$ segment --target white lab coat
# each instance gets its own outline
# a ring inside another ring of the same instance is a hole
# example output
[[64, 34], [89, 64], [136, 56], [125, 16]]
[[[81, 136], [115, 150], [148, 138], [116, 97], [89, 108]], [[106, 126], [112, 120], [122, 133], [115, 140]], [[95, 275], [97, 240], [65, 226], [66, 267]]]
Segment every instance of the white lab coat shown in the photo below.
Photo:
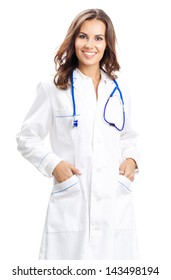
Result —
[[[70, 88], [66, 90], [57, 89], [52, 81], [40, 83], [37, 89], [37, 96], [23, 124], [21, 131], [17, 136], [18, 148], [22, 155], [33, 164], [46, 176], [51, 177], [53, 169], [62, 160], [68, 161], [82, 171], [82, 175], [74, 175], [64, 182], [58, 184], [55, 180], [49, 202], [41, 246], [40, 251], [40, 259], [136, 259], [138, 251], [135, 225], [130, 180], [123, 176], [119, 176], [119, 165], [125, 159], [131, 157], [138, 163], [138, 154], [136, 148], [136, 133], [131, 129], [129, 119], [129, 98], [124, 84], [118, 79], [119, 86], [122, 91], [125, 104], [126, 121], [124, 130], [120, 132], [105, 123], [103, 116], [104, 106], [114, 87], [113, 81], [102, 71], [100, 83], [98, 89], [98, 100], [97, 102], [92, 80], [76, 69], [74, 73], [75, 103], [76, 101], [77, 118], [79, 122], [78, 127], [72, 127], [73, 119], [73, 107]], [[119, 123], [122, 117], [120, 109], [108, 110], [107, 115], [109, 119], [113, 117], [117, 118]], [[49, 134], [52, 148], [44, 146], [43, 140]]]

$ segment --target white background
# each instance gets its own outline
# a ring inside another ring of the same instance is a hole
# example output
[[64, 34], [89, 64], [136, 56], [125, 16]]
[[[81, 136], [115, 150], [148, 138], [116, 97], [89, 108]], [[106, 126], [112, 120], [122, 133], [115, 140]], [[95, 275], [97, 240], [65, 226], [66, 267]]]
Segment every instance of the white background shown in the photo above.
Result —
[[[88, 8], [102, 8], [111, 18], [114, 24], [117, 36], [119, 60], [123, 71], [131, 90], [132, 106], [132, 125], [139, 135], [139, 142], [138, 146], [141, 156], [140, 173], [135, 182], [134, 201], [141, 255], [141, 259], [137, 264], [146, 265], [157, 265], [166, 273], [171, 251], [171, 229], [170, 222], [171, 206], [170, 202], [171, 198], [170, 191], [171, 186], [170, 173], [171, 143], [170, 122], [171, 118], [170, 109], [170, 101], [171, 81], [170, 77], [171, 51], [170, 27], [171, 22], [169, 1], [147, 0], [142, 1], [130, 0], [111, 1], [107, 0], [89, 0], [77, 2], [73, 1], [37, 0], [24, 1], [20, 0], [7, 0], [0, 2], [0, 86], [1, 101], [0, 103], [1, 149], [0, 163], [1, 167], [0, 210], [0, 244], [0, 253], [5, 270], [10, 280], [10, 269], [18, 265], [30, 266], [37, 262], [39, 249], [49, 196], [51, 191], [52, 181], [41, 174], [17, 152], [15, 138], [20, 129], [25, 116], [34, 99], [36, 86], [43, 78], [54, 74], [53, 58], [57, 47], [63, 40], [70, 23], [79, 12]], [[165, 279], [161, 276], [153, 279]], [[38, 265], [42, 264], [39, 260]]]

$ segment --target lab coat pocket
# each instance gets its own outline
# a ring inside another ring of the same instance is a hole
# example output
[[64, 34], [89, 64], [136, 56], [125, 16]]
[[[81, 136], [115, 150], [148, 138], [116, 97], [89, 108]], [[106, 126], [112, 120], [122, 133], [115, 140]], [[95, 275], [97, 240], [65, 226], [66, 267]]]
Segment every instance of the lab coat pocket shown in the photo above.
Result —
[[[69, 189], [74, 187], [75, 186], [79, 184], [79, 181], [77, 177], [75, 176], [77, 175], [73, 175], [73, 176], [64, 181], [60, 183], [56, 183], [53, 188], [52, 193], [52, 195], [55, 194], [65, 191], [69, 190]], [[77, 191], [77, 188], [76, 189]]]
[[83, 215], [84, 210], [83, 197], [80, 184], [79, 177], [74, 175], [68, 179], [64, 182], [55, 184], [52, 191], [49, 203], [48, 211], [47, 216], [47, 231], [50, 232], [77, 231], [84, 229], [83, 228]]
[[[68, 141], [67, 142], [71, 140], [75, 134], [75, 130], [72, 128], [74, 128], [73, 123], [74, 122], [73, 113], [72, 109], [66, 108], [62, 108], [64, 109], [58, 109], [53, 111], [54, 124], [56, 131], [56, 139], [62, 140], [64, 142]], [[80, 116], [78, 113], [75, 117], [75, 118], [78, 122], [80, 120]], [[78, 128], [77, 129], [78, 131]]]
[[116, 228], [119, 230], [123, 229], [125, 230], [132, 229], [133, 227], [133, 208], [132, 199], [133, 201], [132, 191], [131, 186], [132, 188], [132, 181], [123, 175], [119, 175], [118, 177], [118, 181], [116, 191], [115, 211], [116, 214], [115, 219]]
[[132, 192], [132, 181], [130, 179], [123, 175], [119, 175], [118, 178], [118, 183], [120, 190], [124, 193], [126, 193], [131, 194]]

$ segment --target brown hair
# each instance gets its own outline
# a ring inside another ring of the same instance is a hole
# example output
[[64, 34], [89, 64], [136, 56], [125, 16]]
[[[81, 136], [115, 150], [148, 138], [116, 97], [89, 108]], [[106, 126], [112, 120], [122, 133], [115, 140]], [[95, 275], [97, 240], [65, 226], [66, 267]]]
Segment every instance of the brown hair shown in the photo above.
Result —
[[111, 79], [116, 79], [115, 71], [119, 71], [120, 66], [117, 60], [116, 51], [116, 37], [113, 25], [111, 20], [107, 14], [103, 10], [99, 9], [88, 9], [78, 14], [71, 24], [64, 40], [57, 52], [54, 58], [56, 73], [54, 77], [54, 82], [57, 87], [61, 89], [66, 89], [70, 86], [71, 76], [73, 71], [78, 65], [78, 60], [75, 53], [75, 40], [80, 30], [81, 26], [85, 20], [97, 19], [105, 23], [106, 29], [105, 40], [106, 38], [106, 48], [103, 57], [100, 62], [100, 68], [106, 72]]

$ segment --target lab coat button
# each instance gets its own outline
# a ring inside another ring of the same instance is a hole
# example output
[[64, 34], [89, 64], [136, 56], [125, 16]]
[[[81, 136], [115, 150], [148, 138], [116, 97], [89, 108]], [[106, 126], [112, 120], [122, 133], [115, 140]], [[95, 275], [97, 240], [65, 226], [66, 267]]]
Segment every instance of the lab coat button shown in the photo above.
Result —
[[97, 145], [98, 144], [101, 144], [101, 139], [100, 138], [96, 140]]
[[99, 228], [97, 227], [95, 227], [94, 230], [99, 231]]
[[[96, 166], [95, 168], [94, 166], [94, 173], [97, 174], [95, 173], [100, 173], [102, 171], [101, 167]], [[94, 179], [94, 181], [95, 181], [95, 180]]]
[[100, 230], [99, 229], [98, 225], [94, 224], [92, 224], [91, 229], [96, 231]]

